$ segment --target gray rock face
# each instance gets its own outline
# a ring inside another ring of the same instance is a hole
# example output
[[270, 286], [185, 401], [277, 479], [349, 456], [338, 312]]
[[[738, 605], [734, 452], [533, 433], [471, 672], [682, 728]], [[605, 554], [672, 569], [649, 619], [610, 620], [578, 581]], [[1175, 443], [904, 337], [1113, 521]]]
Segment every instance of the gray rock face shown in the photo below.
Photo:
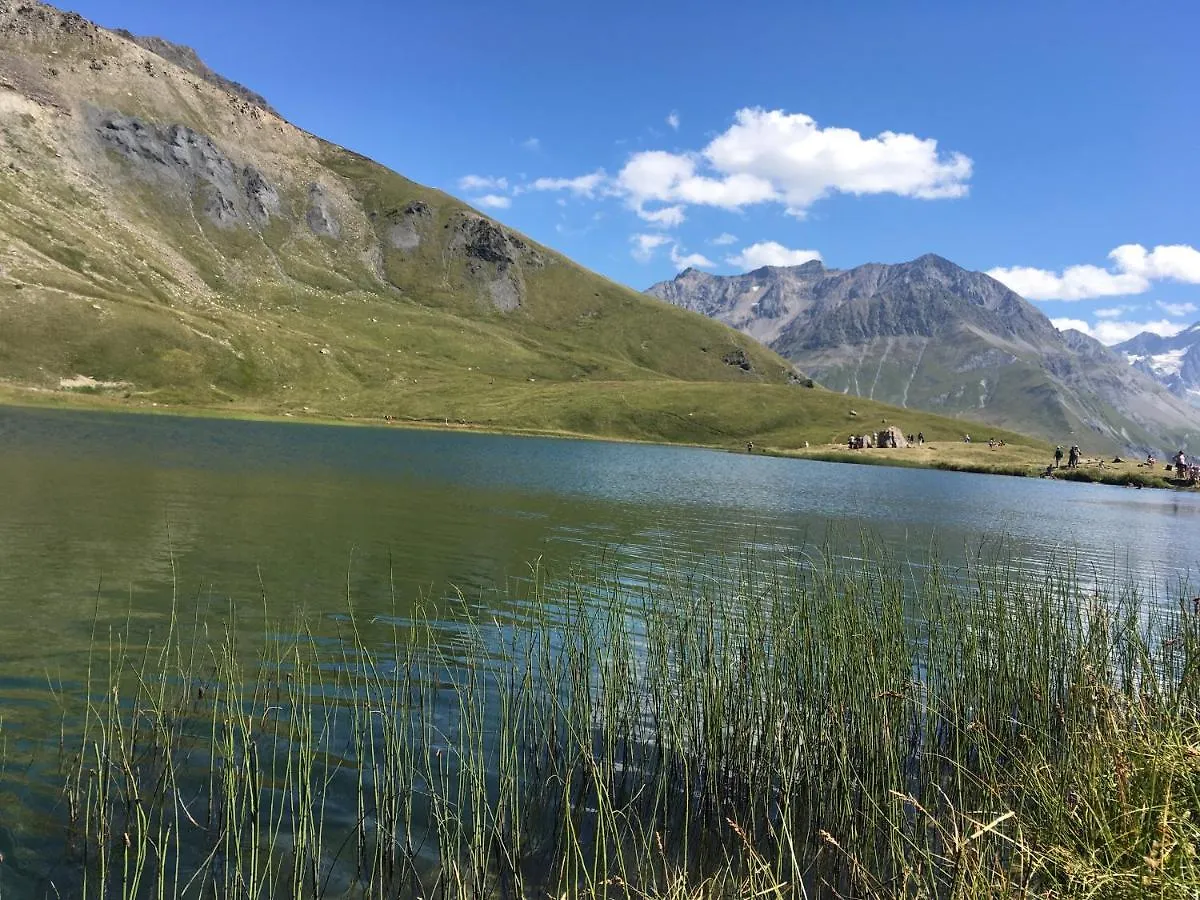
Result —
[[387, 232], [388, 243], [393, 249], [410, 252], [419, 248], [423, 235], [432, 223], [434, 218], [434, 212], [429, 205], [421, 201], [413, 201], [402, 210], [396, 210], [388, 214], [388, 220], [391, 224]]
[[252, 166], [246, 166], [242, 173], [251, 216], [261, 225], [267, 223], [272, 216], [279, 216], [281, 212], [281, 201], [278, 193], [259, 170]]
[[1148, 332], [1144, 332], [1112, 348], [1116, 352], [1120, 354], [1136, 369], [1157, 381], [1177, 396], [1182, 398], [1194, 406], [1200, 407], [1200, 322], [1172, 337], [1165, 337]]
[[[966, 270], [939, 256], [929, 255], [897, 265], [869, 264], [846, 270], [826, 269], [818, 260], [794, 267], [764, 267], [741, 275], [717, 276], [690, 269], [647, 290], [653, 296], [718, 319], [759, 339], [828, 387], [908, 407], [966, 416], [1059, 440], [1075, 429], [1085, 429], [1114, 448], [1152, 448], [1159, 442], [1173, 446], [1180, 440], [1200, 441], [1200, 417], [1106, 348], [1083, 335], [1061, 334], [1033, 305], [985, 274]], [[1171, 362], [1162, 350], [1159, 360]]]
[[261, 172], [252, 166], [238, 168], [210, 138], [185, 126], [176, 124], [161, 129], [140, 119], [113, 113], [95, 114], [94, 131], [103, 146], [125, 159], [140, 177], [166, 179], [199, 199], [204, 215], [220, 227], [264, 225], [271, 217], [281, 215], [281, 201], [278, 193]]
[[1010, 290], [984, 274], [969, 272], [938, 256], [928, 254], [912, 262], [895, 265], [869, 264], [845, 271], [826, 269], [818, 260], [794, 267], [764, 267], [743, 275], [720, 277], [688, 269], [671, 282], [656, 284], [647, 293], [731, 324], [781, 352], [860, 342], [875, 337], [935, 337], [963, 321], [1033, 347], [1059, 340], [1048, 319]]
[[309, 184], [308, 195], [308, 205], [306, 213], [306, 221], [311, 231], [316, 235], [336, 239], [341, 236], [341, 225], [333, 214], [325, 186], [318, 183]]
[[459, 253], [465, 258], [467, 273], [483, 283], [485, 294], [493, 306], [502, 311], [511, 312], [520, 306], [525, 296], [523, 267], [541, 268], [545, 263], [539, 253], [520, 237], [507, 231], [495, 222], [473, 213], [463, 213], [452, 223], [453, 233], [449, 244], [452, 251]]

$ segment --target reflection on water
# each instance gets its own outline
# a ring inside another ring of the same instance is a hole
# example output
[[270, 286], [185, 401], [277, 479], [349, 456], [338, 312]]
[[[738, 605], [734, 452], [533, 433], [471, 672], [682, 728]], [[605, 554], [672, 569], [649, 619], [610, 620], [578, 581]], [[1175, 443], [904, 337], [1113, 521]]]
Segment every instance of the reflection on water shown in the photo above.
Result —
[[1200, 557], [1200, 496], [1048, 481], [794, 461], [681, 448], [427, 432], [6, 409], [0, 412], [0, 645], [5, 679], [42, 672], [56, 658], [68, 670], [99, 612], [100, 621], [163, 620], [173, 595], [183, 615], [229, 603], [260, 608], [265, 594], [269, 615], [301, 609], [320, 614], [344, 609], [348, 595], [364, 612], [387, 612], [424, 592], [445, 593], [451, 586], [470, 598], [510, 577], [523, 577], [533, 559], [557, 572], [607, 556], [636, 570], [670, 557], [678, 562], [750, 544], [766, 548], [797, 548], [823, 542], [852, 555], [863, 531], [901, 558], [920, 564], [932, 550], [953, 563], [1003, 539], [1006, 551], [1034, 569], [1058, 564], [1068, 547], [1084, 571], [1129, 572], [1162, 580], [1186, 575]]
[[[362, 618], [380, 623], [367, 640], [391, 641], [391, 623], [409, 621], [421, 597], [432, 604], [452, 657], [465, 652], [455, 622], [478, 602], [500, 602], [487, 588], [529, 578], [535, 562], [553, 578], [572, 569], [620, 573], [622, 588], [633, 593], [668, 567], [718, 576], [721, 556], [754, 546], [781, 560], [811, 552], [814, 544], [856, 559], [862, 534], [919, 571], [932, 554], [953, 565], [999, 549], [1032, 571], [1053, 571], [1070, 561], [1083, 573], [1132, 575], [1165, 584], [1164, 597], [1179, 597], [1200, 556], [1200, 496], [1060, 482], [786, 460], [681, 448], [427, 432], [10, 409], [0, 409], [0, 694], [10, 754], [32, 755], [37, 744], [57, 740], [58, 713], [46, 684], [79, 691], [94, 630], [131, 623], [133, 634], [164, 633], [174, 612], [185, 622], [201, 617], [257, 641], [268, 623], [289, 622], [300, 612], [331, 636], [350, 603]], [[17, 841], [12, 821], [0, 821], [0, 854]], [[475, 609], [507, 619], [520, 609]]]

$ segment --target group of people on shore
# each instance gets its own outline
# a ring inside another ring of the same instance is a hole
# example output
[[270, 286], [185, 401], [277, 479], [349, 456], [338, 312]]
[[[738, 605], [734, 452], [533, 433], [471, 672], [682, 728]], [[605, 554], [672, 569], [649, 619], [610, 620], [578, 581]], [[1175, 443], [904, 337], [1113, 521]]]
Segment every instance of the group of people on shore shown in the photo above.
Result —
[[847, 441], [847, 448], [851, 450], [872, 449], [878, 446], [884, 449], [905, 446], [923, 446], [925, 442], [925, 437], [922, 431], [915, 434], [904, 434], [904, 443], [899, 443], [893, 438], [887, 439], [888, 432], [880, 432], [879, 435], [868, 434], [864, 435], [850, 435]]
[[[1081, 457], [1081, 451], [1078, 445], [1073, 444], [1067, 452], [1068, 462], [1067, 464], [1068, 468], [1078, 468]], [[1063, 446], [1059, 445], [1055, 447], [1054, 456], [1054, 468], [1061, 468], [1064, 454]]]
[[[1177, 481], [1193, 485], [1200, 483], [1200, 463], [1190, 462], [1181, 448], [1166, 465], [1166, 472], [1173, 472]], [[1066, 452], [1068, 468], [1074, 469], [1079, 467], [1081, 460], [1081, 452], [1079, 446], [1073, 444]], [[1054, 450], [1054, 464], [1048, 467], [1045, 474], [1049, 475], [1055, 468], [1061, 468], [1065, 450], [1060, 444]], [[1159, 464], [1154, 454], [1150, 453], [1147, 457], [1145, 463], [1138, 463], [1138, 467], [1157, 468]], [[1115, 464], [1124, 462], [1118, 455], [1111, 461]], [[1105, 469], [1105, 461], [1101, 459], [1098, 466]]]
[[1200, 481], [1200, 465], [1194, 463], [1190, 464], [1183, 450], [1179, 449], [1172, 462], [1175, 470], [1177, 480], [1183, 481], [1190, 484], [1194, 484]]

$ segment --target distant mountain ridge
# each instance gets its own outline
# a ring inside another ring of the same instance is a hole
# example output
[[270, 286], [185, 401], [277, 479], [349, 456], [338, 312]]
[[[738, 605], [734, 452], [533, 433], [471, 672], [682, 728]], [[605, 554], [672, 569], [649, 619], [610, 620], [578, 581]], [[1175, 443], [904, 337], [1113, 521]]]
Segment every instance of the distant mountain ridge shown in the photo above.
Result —
[[1173, 337], [1165, 337], [1149, 332], [1143, 332], [1131, 339], [1115, 346], [1114, 350], [1122, 354], [1135, 368], [1153, 378], [1173, 393], [1196, 407], [1200, 407], [1200, 323], [1196, 323]]
[[845, 270], [828, 269], [817, 260], [793, 267], [764, 267], [741, 275], [719, 276], [691, 269], [650, 288], [647, 293], [737, 327], [794, 362], [827, 387], [907, 407], [973, 418], [1058, 441], [1071, 440], [1107, 449], [1159, 449], [1189, 440], [1200, 447], [1200, 422], [1194, 412], [1141, 372], [1131, 369], [1120, 356], [1082, 334], [1061, 334], [1041, 312], [1003, 284], [982, 273], [971, 272], [930, 253], [905, 264], [868, 264]]

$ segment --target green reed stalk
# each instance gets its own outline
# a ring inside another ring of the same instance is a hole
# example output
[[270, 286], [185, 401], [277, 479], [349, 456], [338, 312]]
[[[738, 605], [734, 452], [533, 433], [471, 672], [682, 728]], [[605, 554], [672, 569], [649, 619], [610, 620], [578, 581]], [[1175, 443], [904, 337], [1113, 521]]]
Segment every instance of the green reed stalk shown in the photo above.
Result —
[[65, 774], [66, 808], [80, 845], [78, 893], [87, 898], [324, 896], [478, 898], [568, 897], [1027, 896], [1120, 896], [1127, 889], [1183, 898], [1200, 879], [1200, 616], [1062, 566], [1054, 575], [1029, 578], [1001, 559], [975, 558], [964, 570], [901, 564], [868, 541], [851, 557], [813, 551], [783, 559], [745, 555], [685, 569], [666, 559], [634, 589], [621, 571], [554, 581], [537, 568], [530, 583], [509, 589], [524, 614], [507, 622], [455, 595], [449, 624], [426, 602], [382, 625], [350, 613], [333, 637], [319, 637], [302, 621], [289, 641], [265, 639], [256, 657], [229, 627], [214, 641], [197, 620], [186, 642], [172, 613], [166, 634], [132, 651], [131, 634], [109, 634], [106, 681], [95, 636], [77, 747]]

